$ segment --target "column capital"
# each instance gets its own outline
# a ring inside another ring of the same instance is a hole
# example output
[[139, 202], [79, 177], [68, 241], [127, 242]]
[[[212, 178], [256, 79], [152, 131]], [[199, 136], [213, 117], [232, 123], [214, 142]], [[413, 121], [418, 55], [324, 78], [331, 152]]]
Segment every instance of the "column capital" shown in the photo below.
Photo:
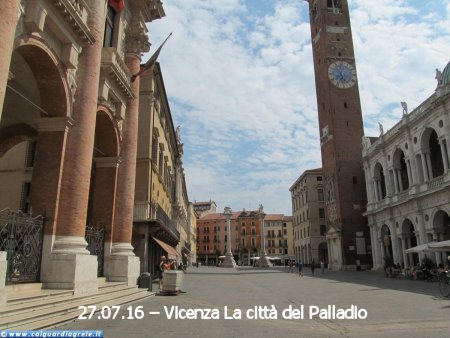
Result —
[[147, 35], [146, 29], [144, 25], [139, 21], [135, 22], [137, 23], [133, 23], [127, 28], [126, 35], [126, 54], [129, 55], [134, 56], [140, 60], [141, 58], [141, 54], [149, 51], [151, 44]]
[[68, 131], [72, 125], [73, 127], [74, 121], [71, 117], [47, 117], [43, 118], [38, 118], [34, 119], [34, 123], [35, 123], [39, 132], [41, 132]]

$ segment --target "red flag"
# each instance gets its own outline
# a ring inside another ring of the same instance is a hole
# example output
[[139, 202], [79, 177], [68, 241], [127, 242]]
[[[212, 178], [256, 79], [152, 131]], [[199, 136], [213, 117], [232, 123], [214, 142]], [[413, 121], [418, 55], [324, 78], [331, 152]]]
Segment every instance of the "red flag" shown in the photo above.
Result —
[[124, 8], [124, 0], [108, 0], [108, 4], [118, 13], [120, 13]]
[[171, 32], [168, 36], [154, 53], [141, 69], [138, 73], [134, 74], [131, 78], [131, 82], [135, 82], [133, 81], [139, 76], [143, 74], [153, 67], [156, 61], [162, 48], [166, 42], [172, 34]]

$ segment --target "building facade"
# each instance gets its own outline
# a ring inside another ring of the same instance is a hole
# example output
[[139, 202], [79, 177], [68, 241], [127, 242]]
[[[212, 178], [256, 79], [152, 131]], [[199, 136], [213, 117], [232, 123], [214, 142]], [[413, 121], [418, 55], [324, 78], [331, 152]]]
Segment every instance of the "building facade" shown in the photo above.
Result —
[[441, 73], [437, 74], [438, 86], [433, 94], [415, 109], [408, 113], [407, 104], [403, 102], [403, 117], [395, 126], [385, 133], [380, 125], [380, 136], [376, 138], [363, 138], [364, 167], [367, 189], [367, 214], [371, 237], [371, 248], [375, 269], [382, 269], [386, 262], [400, 264], [406, 267], [416, 265], [426, 255], [439, 265], [445, 261], [446, 253], [407, 254], [405, 250], [425, 243], [450, 239], [450, 182], [449, 164], [450, 135], [450, 62]]
[[155, 276], [160, 255], [167, 255], [173, 259], [187, 261], [190, 254], [190, 244], [189, 240], [190, 230], [189, 205], [182, 158], [183, 154], [180, 127], [175, 128], [165, 88], [160, 64], [157, 62], [153, 68], [151, 76], [144, 76], [141, 80], [139, 114], [138, 153], [137, 158], [134, 212], [133, 243], [141, 260], [141, 272], [149, 272]]
[[292, 202], [293, 218], [294, 240], [294, 253], [296, 260], [301, 260], [308, 265], [314, 260], [315, 264], [323, 261], [326, 265], [333, 260], [329, 256], [326, 234], [325, 207], [324, 194], [324, 178], [322, 168], [304, 171], [296, 181], [290, 188]]
[[193, 205], [194, 209], [198, 216], [198, 217], [202, 217], [204, 215], [211, 213], [216, 213], [216, 210], [217, 206], [215, 202], [210, 200], [211, 201], [203, 202], [194, 202]]
[[[0, 65], [0, 168], [0, 184], [7, 182], [8, 195], [1, 193], [0, 217], [8, 223], [13, 214], [27, 222], [35, 224], [35, 232], [27, 234], [14, 250], [27, 250], [27, 256], [43, 258], [27, 265], [33, 267], [25, 271], [8, 270], [7, 282], [20, 281], [21, 277], [34, 271], [34, 276], [26, 281], [40, 280], [45, 287], [74, 289], [78, 293], [95, 291], [98, 287], [97, 276], [104, 276], [110, 281], [124, 281], [134, 285], [139, 274], [139, 259], [135, 254], [131, 245], [135, 183], [138, 119], [139, 77], [133, 83], [129, 78], [140, 70], [141, 55], [149, 50], [146, 24], [165, 15], [162, 5], [159, 1], [149, 0], [126, 1], [124, 10], [117, 10], [106, 1], [28, 1], [1, 1]], [[37, 234], [43, 233], [43, 243]], [[16, 230], [22, 226], [16, 222]], [[27, 213], [18, 213], [17, 208]]]
[[[261, 220], [259, 211], [255, 210], [248, 211], [244, 209], [241, 211], [232, 213], [230, 221], [231, 241], [231, 248], [234, 258], [238, 265], [253, 265], [254, 261], [260, 256], [261, 246]], [[197, 219], [197, 259], [204, 264], [219, 264], [226, 251], [227, 236], [225, 215], [217, 213], [211, 213]], [[274, 262], [280, 262], [293, 256], [293, 252], [292, 217], [281, 214], [267, 214], [264, 218], [265, 251], [268, 256], [275, 259]]]
[[327, 225], [327, 241], [330, 246], [328, 250], [332, 253], [332, 259], [329, 263], [332, 269], [355, 269], [357, 265], [371, 266], [371, 255], [367, 247], [371, 243], [366, 219], [362, 216], [363, 208], [366, 204], [366, 197], [362, 164], [362, 158], [359, 154], [362, 148], [360, 139], [363, 135], [363, 126], [350, 21], [348, 4], [346, 0], [309, 0], [312, 47], [314, 64], [318, 114], [319, 120], [323, 177], [324, 175], [325, 214]]

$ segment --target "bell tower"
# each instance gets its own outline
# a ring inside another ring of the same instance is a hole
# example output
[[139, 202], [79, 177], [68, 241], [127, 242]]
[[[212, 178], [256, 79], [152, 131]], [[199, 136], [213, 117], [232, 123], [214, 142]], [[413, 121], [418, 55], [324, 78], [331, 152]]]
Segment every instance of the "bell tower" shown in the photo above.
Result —
[[359, 92], [348, 5], [347, 0], [306, 0], [309, 4], [309, 10], [316, 89], [318, 115], [319, 119], [322, 165], [324, 175], [327, 230], [327, 238], [329, 261], [333, 269], [354, 269], [357, 265], [371, 265], [369, 228], [363, 214], [366, 204], [366, 198], [362, 156], [363, 125]]

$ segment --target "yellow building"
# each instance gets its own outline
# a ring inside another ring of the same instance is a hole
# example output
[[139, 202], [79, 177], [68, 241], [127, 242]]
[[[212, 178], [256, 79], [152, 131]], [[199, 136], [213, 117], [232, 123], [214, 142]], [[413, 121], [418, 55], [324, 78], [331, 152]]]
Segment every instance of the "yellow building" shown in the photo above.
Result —
[[181, 261], [184, 253], [187, 257], [190, 252], [188, 244], [189, 226], [188, 210], [189, 206], [182, 159], [183, 151], [179, 127], [175, 129], [166, 93], [160, 64], [156, 63], [149, 75], [141, 77], [141, 82], [139, 114], [138, 151], [137, 159], [133, 238], [133, 243], [136, 254], [141, 258], [141, 272], [148, 271], [154, 274], [160, 255], [167, 255], [171, 258]]

